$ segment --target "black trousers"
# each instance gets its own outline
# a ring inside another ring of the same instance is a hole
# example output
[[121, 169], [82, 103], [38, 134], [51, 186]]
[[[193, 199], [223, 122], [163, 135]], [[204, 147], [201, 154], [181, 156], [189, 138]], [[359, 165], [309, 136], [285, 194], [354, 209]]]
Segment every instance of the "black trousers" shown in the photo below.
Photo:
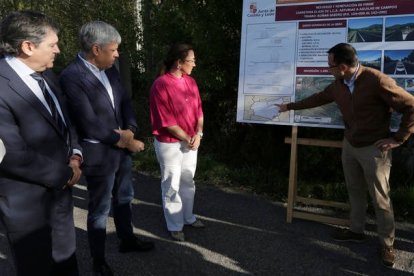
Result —
[[52, 276], [78, 276], [79, 274], [77, 261], [75, 253], [67, 259], [59, 262], [55, 262], [52, 257], [52, 246], [51, 229], [48, 225], [39, 229], [28, 231], [22, 231], [10, 233], [7, 233], [7, 235], [14, 261], [16, 272], [18, 276], [49, 275]]

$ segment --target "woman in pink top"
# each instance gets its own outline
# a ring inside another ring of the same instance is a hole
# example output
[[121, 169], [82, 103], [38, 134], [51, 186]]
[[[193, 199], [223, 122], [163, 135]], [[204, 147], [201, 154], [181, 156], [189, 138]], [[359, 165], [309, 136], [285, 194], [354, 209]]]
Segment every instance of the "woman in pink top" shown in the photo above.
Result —
[[193, 207], [195, 191], [194, 176], [196, 168], [198, 150], [203, 134], [203, 112], [198, 87], [194, 79], [189, 76], [195, 66], [195, 56], [193, 48], [187, 44], [180, 43], [172, 46], [168, 53], [159, 77], [153, 83], [150, 93], [150, 115], [155, 149], [161, 172], [161, 186], [163, 207], [167, 228], [174, 240], [185, 241], [183, 230], [183, 225], [189, 225], [196, 228], [203, 228], [204, 224], [193, 215]]

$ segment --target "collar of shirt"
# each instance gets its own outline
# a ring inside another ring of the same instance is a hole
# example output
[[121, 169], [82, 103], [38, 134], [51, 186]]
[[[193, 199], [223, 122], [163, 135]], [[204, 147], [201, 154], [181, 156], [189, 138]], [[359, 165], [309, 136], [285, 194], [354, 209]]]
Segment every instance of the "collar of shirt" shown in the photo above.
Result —
[[11, 56], [6, 56], [6, 61], [12, 68], [22, 79], [28, 76], [29, 77], [35, 81], [32, 83], [37, 83], [37, 81], [33, 79], [30, 75], [35, 72], [35, 71], [28, 66], [20, 60], [18, 58]]
[[356, 76], [358, 71], [360, 67], [360, 66], [359, 62], [357, 68], [355, 71], [353, 75], [349, 81], [348, 79], [348, 81], [344, 79], [344, 81], [343, 79], [345, 85], [347, 85], [351, 93], [353, 93], [355, 80], [356, 80]]
[[98, 74], [102, 71], [104, 70], [101, 70], [95, 65], [91, 63], [84, 58], [84, 54], [83, 53], [79, 53], [78, 56], [83, 62], [87, 68], [93, 72], [94, 74]]

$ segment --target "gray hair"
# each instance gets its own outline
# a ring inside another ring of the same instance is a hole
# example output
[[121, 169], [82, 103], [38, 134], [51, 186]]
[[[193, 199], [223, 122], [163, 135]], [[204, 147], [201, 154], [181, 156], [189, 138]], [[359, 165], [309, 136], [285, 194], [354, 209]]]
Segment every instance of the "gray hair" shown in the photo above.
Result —
[[20, 11], [16, 12], [12, 12], [3, 19], [0, 24], [0, 55], [8, 55], [17, 56], [21, 54], [21, 46], [24, 41], [29, 41], [38, 46], [44, 39], [48, 31], [52, 31], [57, 34], [59, 30], [56, 24], [52, 20], [52, 19], [41, 13], [30, 11]]
[[82, 26], [79, 32], [79, 36], [80, 44], [82, 51], [87, 53], [91, 51], [93, 45], [97, 45], [101, 47], [105, 46], [111, 43], [115, 43], [120, 44], [121, 42], [121, 37], [118, 31], [111, 25], [102, 21], [93, 21], [88, 23], [87, 23]]

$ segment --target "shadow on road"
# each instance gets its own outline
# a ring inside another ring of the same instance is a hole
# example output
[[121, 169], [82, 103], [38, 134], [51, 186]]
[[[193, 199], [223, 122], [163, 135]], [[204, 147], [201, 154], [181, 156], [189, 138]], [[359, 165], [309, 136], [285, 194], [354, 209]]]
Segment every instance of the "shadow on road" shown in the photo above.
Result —
[[[107, 253], [108, 261], [118, 275], [262, 275], [412, 275], [414, 271], [414, 226], [406, 223], [397, 224], [397, 239], [395, 243], [398, 259], [394, 269], [384, 268], [379, 262], [378, 245], [374, 227], [368, 227], [369, 240], [364, 244], [341, 243], [335, 242], [329, 237], [335, 227], [318, 223], [295, 219], [292, 224], [285, 223], [286, 211], [281, 203], [272, 202], [257, 196], [219, 188], [206, 186], [197, 187], [194, 211], [206, 224], [207, 229], [193, 229], [187, 226], [184, 230], [187, 241], [182, 243], [172, 241], [166, 229], [162, 212], [159, 179], [141, 174], [135, 174], [136, 198], [133, 203], [133, 208], [135, 232], [143, 238], [155, 242], [156, 248], [153, 252], [120, 254], [118, 250], [118, 243], [112, 218], [108, 220]], [[79, 185], [74, 190], [79, 266], [82, 275], [91, 275], [91, 267], [86, 233], [87, 193], [85, 186]], [[0, 228], [0, 275], [14, 275], [4, 231]]]

